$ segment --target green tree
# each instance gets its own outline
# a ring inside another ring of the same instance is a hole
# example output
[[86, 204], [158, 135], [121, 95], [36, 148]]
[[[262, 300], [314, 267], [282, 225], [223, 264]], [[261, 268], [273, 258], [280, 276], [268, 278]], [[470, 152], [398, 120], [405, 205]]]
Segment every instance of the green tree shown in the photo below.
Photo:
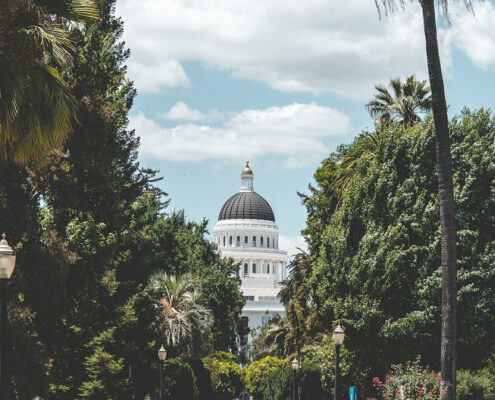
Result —
[[293, 400], [293, 381], [295, 377], [297, 387], [301, 387], [302, 393], [301, 400], [322, 400], [322, 393], [320, 368], [316, 365], [306, 362], [304, 362], [294, 376], [291, 366], [286, 363], [277, 369], [271, 372], [263, 382], [263, 396], [264, 400]]
[[230, 400], [239, 396], [244, 386], [244, 373], [240, 366], [236, 363], [234, 355], [223, 352], [218, 352], [205, 359], [205, 363], [210, 372], [211, 376], [212, 395], [215, 400]]
[[197, 400], [199, 395], [196, 383], [196, 378], [190, 365], [187, 363], [177, 359], [174, 359], [165, 361], [163, 370], [164, 378], [163, 384], [164, 386], [164, 400], [171, 400], [181, 399], [185, 400]]
[[286, 342], [286, 346], [291, 353], [295, 351], [299, 354], [302, 347], [308, 340], [311, 334], [314, 333], [315, 323], [315, 317], [314, 312], [311, 307], [308, 284], [312, 274], [312, 258], [310, 254], [305, 252], [300, 252], [294, 256], [289, 265], [289, 275], [287, 280], [282, 283], [282, 288], [279, 293], [279, 297], [287, 309], [288, 319], [290, 328], [287, 335]]
[[482, 373], [465, 370], [457, 371], [457, 379], [458, 383], [457, 392], [457, 398], [460, 400], [491, 400], [495, 399], [495, 389], [489, 378]]
[[430, 112], [432, 108], [430, 90], [426, 81], [418, 81], [413, 74], [403, 82], [399, 79], [391, 79], [389, 85], [393, 93], [390, 93], [386, 86], [380, 84], [375, 86], [376, 93], [373, 99], [366, 104], [366, 108], [377, 123], [378, 129], [381, 124], [387, 124], [393, 121], [397, 121], [406, 129], [422, 120], [418, 114]]
[[153, 330], [157, 333], [158, 342], [162, 340], [171, 353], [185, 354], [189, 356], [200, 354], [205, 347], [209, 338], [213, 321], [211, 311], [203, 305], [203, 300], [201, 288], [197, 278], [190, 274], [186, 274], [178, 276], [169, 275], [163, 271], [156, 271], [151, 276], [144, 293], [154, 312]]
[[253, 397], [255, 400], [259, 400], [263, 399], [263, 383], [270, 373], [276, 370], [286, 364], [285, 361], [273, 356], [268, 356], [257, 361], [252, 362], [246, 369], [246, 387], [248, 391]]
[[287, 355], [289, 351], [287, 339], [290, 332], [290, 328], [288, 319], [277, 314], [276, 314], [270, 318], [266, 324], [259, 328], [255, 328], [252, 333], [253, 338], [250, 346], [249, 355], [252, 360], [258, 360], [269, 355], [272, 356], [283, 357]]
[[[375, 159], [361, 161], [343, 205], [328, 216], [319, 217], [334, 196], [328, 183], [333, 181], [337, 171], [331, 161], [325, 161], [315, 177], [321, 184], [309, 198], [307, 237], [310, 249], [314, 249], [313, 274], [309, 282], [310, 296], [318, 316], [319, 329], [325, 330], [337, 319], [346, 329], [346, 347], [378, 375], [387, 364], [400, 363], [419, 353], [427, 364], [439, 368], [436, 348], [440, 345], [440, 327], [441, 270], [439, 222], [435, 217], [439, 201], [436, 186], [436, 171], [434, 159], [434, 127], [431, 117], [406, 131], [396, 125], [380, 136]], [[455, 191], [458, 207], [456, 218], [461, 229], [458, 243], [459, 265], [458, 307], [465, 317], [459, 323], [459, 348], [458, 363], [461, 368], [478, 369], [491, 350], [493, 326], [486, 322], [495, 314], [495, 294], [489, 285], [494, 285], [493, 261], [493, 234], [486, 225], [493, 206], [492, 188], [493, 169], [490, 165], [495, 149], [492, 142], [495, 133], [493, 117], [486, 111], [471, 112], [466, 110], [451, 122], [452, 149], [455, 156], [456, 180]], [[338, 159], [338, 155], [331, 155], [330, 160]], [[473, 333], [473, 325], [480, 329]]]
[[85, 22], [95, 20], [97, 13], [94, 3], [89, 0], [53, 0], [49, 1], [29, 0], [2, 0], [0, 15], [0, 83], [1, 92], [0, 101], [0, 160], [24, 164], [37, 160], [50, 150], [59, 146], [71, 130], [76, 116], [77, 102], [62, 77], [63, 70], [70, 68], [74, 48], [69, 37], [69, 21]]

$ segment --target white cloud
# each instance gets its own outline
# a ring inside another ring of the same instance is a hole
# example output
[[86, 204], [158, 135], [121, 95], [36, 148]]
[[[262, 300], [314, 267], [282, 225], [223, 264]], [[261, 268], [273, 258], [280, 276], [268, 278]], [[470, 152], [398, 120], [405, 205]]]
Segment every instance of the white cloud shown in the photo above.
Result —
[[342, 136], [352, 131], [349, 117], [339, 111], [313, 103], [307, 104], [294, 103], [286, 106], [269, 108], [262, 110], [250, 109], [232, 116], [219, 127], [189, 123], [167, 128], [140, 113], [130, 118], [130, 125], [141, 137], [141, 155], [154, 158], [175, 161], [201, 161], [206, 159], [239, 161], [264, 155], [281, 156], [285, 157], [285, 166], [295, 168], [309, 165], [329, 152], [323, 141], [327, 136]]
[[474, 15], [468, 12], [462, 4], [456, 4], [452, 7], [451, 14], [451, 19], [453, 28], [451, 32], [451, 38], [455, 46], [466, 53], [474, 65], [484, 70], [495, 70], [495, 30], [494, 26], [495, 16], [495, 8], [492, 2], [487, 1], [474, 4]]
[[161, 92], [164, 88], [171, 87], [190, 87], [190, 82], [181, 64], [175, 60], [155, 60], [157, 62], [147, 63], [133, 59], [133, 61], [129, 63], [129, 75], [135, 83], [136, 87], [144, 92], [155, 93]]
[[286, 250], [288, 254], [291, 258], [300, 251], [301, 248], [303, 251], [307, 251], [307, 244], [302, 236], [286, 236], [280, 235], [279, 240], [279, 249]]
[[[399, 10], [395, 15], [379, 18], [373, 0], [349, 0], [336, 3], [328, 0], [139, 0], [118, 0], [117, 14], [123, 16], [125, 23], [124, 37], [131, 50], [129, 71], [139, 90], [157, 92], [171, 86], [188, 86], [190, 82], [180, 63], [187, 61], [197, 61], [210, 66], [230, 71], [234, 76], [261, 81], [281, 91], [294, 92], [335, 92], [351, 98], [367, 99], [373, 91], [373, 84], [398, 76], [403, 77], [414, 72], [420, 78], [427, 78], [423, 23], [419, 2], [408, 3], [406, 11]], [[467, 54], [475, 66], [485, 69], [495, 69], [495, 30], [493, 26], [495, 9], [492, 1], [475, 3], [475, 16], [471, 15], [461, 2], [454, 2], [450, 5], [452, 28], [438, 30], [443, 66], [446, 74], [451, 63], [450, 54], [454, 46]]]
[[[235, 76], [261, 81], [279, 90], [291, 92], [306, 91], [316, 93], [331, 91], [352, 98], [367, 98], [373, 90], [373, 83], [388, 80], [392, 77], [415, 73], [420, 77], [426, 77], [425, 47], [420, 6], [414, 2], [406, 12], [379, 20], [373, 0], [347, 0], [336, 4], [327, 0], [202, 0], [118, 0], [117, 11], [125, 20], [125, 39], [131, 49], [130, 72], [140, 90], [145, 91], [166, 86], [174, 80], [168, 79], [160, 85], [151, 84], [153, 79], [160, 79], [159, 68], [151, 76], [146, 69], [132, 68], [134, 64], [153, 66], [172, 62], [195, 61], [229, 71]], [[184, 85], [188, 78], [178, 73], [177, 84]], [[446, 52], [444, 62], [449, 62]]]
[[212, 110], [206, 114], [205, 114], [198, 110], [189, 108], [187, 104], [183, 102], [177, 102], [169, 111], [163, 112], [159, 112], [157, 115], [158, 117], [170, 120], [185, 121], [201, 121], [217, 119], [221, 119], [223, 116], [220, 112], [216, 110]]

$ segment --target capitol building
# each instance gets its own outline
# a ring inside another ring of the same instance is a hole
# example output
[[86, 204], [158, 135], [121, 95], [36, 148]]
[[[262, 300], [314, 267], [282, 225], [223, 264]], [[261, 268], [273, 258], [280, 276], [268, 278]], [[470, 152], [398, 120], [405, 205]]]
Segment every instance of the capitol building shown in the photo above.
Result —
[[217, 223], [214, 229], [214, 238], [222, 257], [229, 258], [240, 264], [238, 273], [241, 279], [241, 291], [246, 299], [246, 303], [242, 314], [248, 318], [248, 325], [250, 329], [259, 327], [266, 323], [270, 317], [276, 314], [285, 315], [285, 309], [277, 297], [279, 290], [279, 283], [286, 278], [288, 257], [287, 252], [279, 249], [279, 231], [272, 208], [264, 198], [254, 191], [254, 176], [248, 161], [241, 174], [241, 186], [239, 192], [230, 197], [221, 208]]

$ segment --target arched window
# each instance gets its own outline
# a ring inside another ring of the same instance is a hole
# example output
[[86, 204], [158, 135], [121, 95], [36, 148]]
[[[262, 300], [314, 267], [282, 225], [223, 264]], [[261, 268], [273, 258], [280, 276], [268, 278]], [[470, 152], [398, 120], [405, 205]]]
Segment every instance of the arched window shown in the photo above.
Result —
[[248, 265], [248, 263], [245, 263], [244, 266], [244, 275], [245, 277], [248, 276], [249, 272]]
[[253, 263], [252, 268], [252, 272], [255, 273], [256, 273], [256, 263]]
[[270, 239], [268, 236], [267, 241], [267, 246], [269, 249], [270, 245]]
[[245, 236], [245, 244], [248, 244], [248, 236]]
[[233, 243], [233, 239], [231, 235], [229, 238], [229, 244], [231, 247]]
[[236, 246], [239, 247], [240, 247], [240, 236], [237, 236], [236, 241]]
[[223, 240], [223, 247], [227, 246], [226, 245], [226, 238], [224, 235]]
[[263, 247], [264, 244], [263, 237], [262, 235], [260, 238], [260, 247]]
[[252, 246], [254, 247], [258, 246], [256, 244], [256, 236], [253, 236], [253, 242]]

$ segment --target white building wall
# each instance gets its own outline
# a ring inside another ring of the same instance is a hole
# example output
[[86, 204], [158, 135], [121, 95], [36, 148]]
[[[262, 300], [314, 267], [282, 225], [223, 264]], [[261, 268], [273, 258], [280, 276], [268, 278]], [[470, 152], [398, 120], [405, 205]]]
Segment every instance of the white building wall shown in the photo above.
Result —
[[[287, 252], [279, 249], [279, 230], [275, 222], [262, 220], [239, 220], [219, 220], [214, 229], [214, 239], [217, 244], [222, 257], [232, 258], [235, 262], [240, 263], [238, 273], [241, 280], [241, 290], [247, 301], [242, 314], [248, 317], [248, 324], [251, 329], [261, 326], [265, 319], [276, 314], [285, 315], [285, 310], [282, 304], [276, 297], [280, 289], [279, 283], [287, 277], [286, 271], [288, 258]], [[247, 273], [244, 272], [247, 263]]]

